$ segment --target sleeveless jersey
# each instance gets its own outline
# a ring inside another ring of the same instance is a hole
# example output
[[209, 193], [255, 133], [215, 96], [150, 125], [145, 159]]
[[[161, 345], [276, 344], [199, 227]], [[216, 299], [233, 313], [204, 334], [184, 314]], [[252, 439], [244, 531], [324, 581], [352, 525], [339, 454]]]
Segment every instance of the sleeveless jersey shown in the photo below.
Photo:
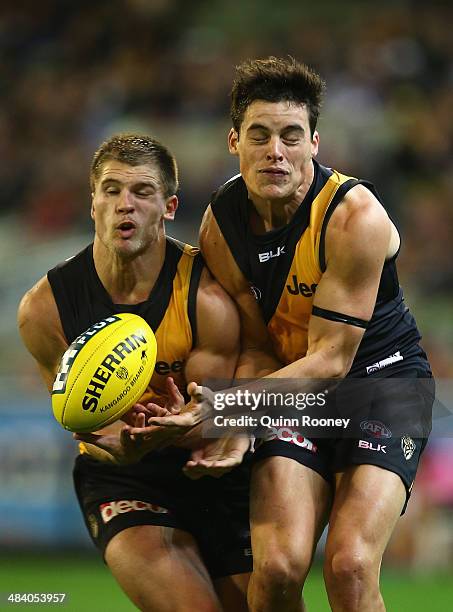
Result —
[[165, 395], [165, 381], [167, 376], [172, 376], [183, 394], [185, 393], [184, 365], [196, 337], [196, 297], [200, 276], [204, 263], [198, 249], [167, 237], [164, 263], [154, 286], [147, 300], [135, 305], [114, 304], [96, 272], [93, 257], [93, 245], [91, 244], [78, 254], [49, 271], [47, 276], [55, 298], [63, 328], [68, 344], [93, 324], [111, 314], [130, 313], [139, 315], [147, 321], [155, 334], [157, 342], [157, 356], [155, 370], [150, 382], [151, 391], [154, 396], [154, 401]]
[[[308, 324], [317, 287], [325, 268], [325, 234], [329, 219], [348, 191], [357, 184], [363, 184], [379, 199], [377, 192], [371, 183], [346, 176], [334, 170], [324, 167], [314, 160], [314, 179], [307, 194], [288, 224], [260, 235], [253, 234], [250, 225], [250, 213], [253, 205], [248, 198], [246, 185], [240, 175], [232, 178], [214, 193], [211, 203], [213, 214], [238, 266], [248, 281], [261, 309], [277, 355], [285, 365], [307, 355]], [[399, 286], [395, 263], [398, 252], [394, 257], [386, 261], [384, 265], [373, 315], [360, 345], [349, 375], [367, 373], [365, 368], [387, 358], [393, 358], [397, 361], [421, 350], [417, 346], [420, 336], [414, 319], [405, 304], [402, 291]]]

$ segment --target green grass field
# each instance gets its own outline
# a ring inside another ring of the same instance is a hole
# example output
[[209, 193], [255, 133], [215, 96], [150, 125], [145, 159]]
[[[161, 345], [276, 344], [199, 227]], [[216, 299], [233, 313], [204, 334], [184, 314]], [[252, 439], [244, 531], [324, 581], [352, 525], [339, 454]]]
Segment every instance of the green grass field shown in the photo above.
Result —
[[[81, 556], [77, 555], [60, 557], [44, 555], [40, 556], [14, 556], [0, 557], [0, 610], [60, 609], [67, 611], [87, 612], [108, 610], [112, 612], [130, 611], [135, 609], [122, 592], [99, 558], [91, 555]], [[393, 572], [383, 571], [382, 586], [388, 612], [450, 612], [453, 608], [453, 576], [440, 575], [413, 576], [406, 573]], [[305, 591], [309, 612], [328, 612], [329, 608], [324, 592], [320, 567], [314, 567]], [[6, 601], [9, 592], [36, 593], [66, 593], [66, 601], [62, 604], [13, 604]]]

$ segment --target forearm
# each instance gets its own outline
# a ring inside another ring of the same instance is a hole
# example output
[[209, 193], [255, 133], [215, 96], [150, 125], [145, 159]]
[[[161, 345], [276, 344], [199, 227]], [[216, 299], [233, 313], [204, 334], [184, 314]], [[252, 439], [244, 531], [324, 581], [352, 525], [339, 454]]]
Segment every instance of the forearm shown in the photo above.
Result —
[[[336, 358], [332, 355], [330, 360], [326, 355], [320, 352], [314, 352], [263, 377], [232, 388], [216, 392], [214, 399], [214, 406], [224, 416], [235, 416], [243, 414], [247, 414], [261, 410], [263, 406], [263, 398], [268, 394], [283, 394], [285, 398], [289, 398], [293, 395], [304, 393], [314, 394], [333, 390], [348, 372], [350, 365], [350, 359]], [[281, 410], [281, 405], [277, 403], [273, 406], [266, 403], [266, 412]], [[228, 395], [229, 401], [225, 400]]]
[[268, 351], [255, 348], [250, 348], [246, 349], [243, 349], [238, 359], [234, 379], [246, 379], [261, 378], [271, 374], [281, 368], [281, 363]]

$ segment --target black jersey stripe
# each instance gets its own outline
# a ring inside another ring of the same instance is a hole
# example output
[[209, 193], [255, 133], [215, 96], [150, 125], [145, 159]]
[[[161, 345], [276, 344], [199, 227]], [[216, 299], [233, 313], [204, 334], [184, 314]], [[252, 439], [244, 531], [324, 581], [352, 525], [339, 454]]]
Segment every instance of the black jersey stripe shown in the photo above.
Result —
[[197, 323], [196, 308], [197, 294], [202, 271], [204, 267], [204, 261], [200, 252], [195, 257], [193, 262], [188, 295], [188, 316], [192, 334], [192, 349], [195, 345], [197, 340]]

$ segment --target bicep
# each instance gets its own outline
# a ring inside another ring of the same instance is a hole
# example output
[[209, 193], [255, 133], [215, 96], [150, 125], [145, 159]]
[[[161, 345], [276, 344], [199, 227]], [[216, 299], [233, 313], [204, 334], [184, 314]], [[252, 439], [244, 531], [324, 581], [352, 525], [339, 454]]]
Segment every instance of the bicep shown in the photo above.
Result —
[[233, 301], [218, 283], [214, 281], [206, 268], [202, 274], [200, 285], [197, 295], [197, 336], [194, 340], [194, 346], [186, 362], [185, 370], [186, 380], [191, 381], [202, 382], [211, 379], [219, 378], [230, 380], [233, 376], [240, 348], [240, 325], [238, 312]]

